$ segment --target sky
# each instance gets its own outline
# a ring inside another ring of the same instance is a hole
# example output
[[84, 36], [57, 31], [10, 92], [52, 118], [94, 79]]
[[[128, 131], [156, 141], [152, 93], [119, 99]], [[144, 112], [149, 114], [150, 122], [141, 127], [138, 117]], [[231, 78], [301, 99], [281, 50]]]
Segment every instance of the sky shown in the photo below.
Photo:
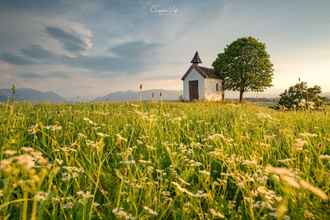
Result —
[[240, 37], [253, 36], [266, 44], [274, 69], [273, 87], [260, 95], [277, 94], [300, 79], [312, 85], [316, 84], [321, 86], [324, 92], [330, 91], [330, 0], [293, 0], [287, 1], [275, 0], [129, 0], [0, 0], [0, 88], [9, 88], [14, 83], [18, 87], [31, 88], [43, 91], [53, 91], [65, 97], [93, 97], [102, 96], [115, 91], [136, 90], [141, 82], [144, 89], [159, 89], [182, 90], [181, 78], [188, 68], [193, 54], [198, 50], [204, 66], [211, 66], [218, 53], [223, 52], [224, 47]]

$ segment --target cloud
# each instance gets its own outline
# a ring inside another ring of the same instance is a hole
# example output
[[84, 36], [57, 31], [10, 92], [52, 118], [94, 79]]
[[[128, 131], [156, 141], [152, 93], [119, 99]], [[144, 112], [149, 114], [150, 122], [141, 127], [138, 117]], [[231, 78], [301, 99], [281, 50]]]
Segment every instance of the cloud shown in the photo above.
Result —
[[117, 55], [121, 57], [131, 58], [136, 59], [145, 59], [149, 57], [145, 57], [149, 55], [150, 55], [156, 51], [154, 50], [161, 46], [160, 44], [156, 43], [149, 43], [142, 41], [131, 41], [133, 42], [129, 42], [122, 44], [121, 44], [110, 49], [110, 51], [114, 52]]
[[74, 66], [80, 67], [88, 69], [95, 71], [105, 72], [132, 73], [138, 73], [143, 70], [149, 67], [157, 56], [157, 50], [162, 46], [157, 43], [149, 43], [142, 41], [133, 41], [118, 45], [108, 50], [114, 54], [114, 56], [83, 56], [76, 58], [70, 58], [68, 63]]
[[[71, 57], [64, 55], [56, 54], [45, 48], [39, 45], [34, 45], [20, 50], [22, 54], [16, 53], [6, 53], [0, 56], [0, 59], [8, 63], [18, 65], [45, 64], [65, 65], [77, 68], [86, 69], [92, 71], [97, 75], [101, 76], [105, 76], [108, 74], [122, 73], [133, 74], [133, 73], [137, 74], [156, 63], [158, 51], [162, 44], [154, 43], [150, 43], [142, 41], [133, 41], [120, 44], [108, 50], [114, 55], [112, 56], [106, 54], [100, 55], [82, 55], [75, 57]], [[27, 74], [23, 77], [39, 78], [44, 76], [33, 73], [31, 74]]]
[[92, 43], [92, 33], [88, 30], [84, 30], [73, 27], [66, 28], [53, 26], [46, 26], [45, 30], [49, 35], [55, 39], [61, 44], [64, 49], [70, 53], [77, 55], [81, 55], [84, 52], [92, 48], [93, 44]]
[[23, 73], [19, 74], [19, 78], [26, 79], [26, 80], [43, 79], [69, 79], [70, 77], [68, 73], [64, 72], [52, 72], [45, 74], [44, 72], [43, 74], [39, 73], [33, 73], [29, 72], [27, 73]]
[[57, 57], [55, 54], [39, 45], [33, 45], [30, 47], [21, 49], [22, 54], [24, 54], [26, 56], [31, 57], [37, 59], [49, 59]]
[[5, 61], [7, 63], [17, 65], [28, 65], [35, 64], [35, 61], [32, 60], [27, 57], [24, 56], [16, 53], [12, 53], [7, 52], [0, 54], [0, 60]]
[[41, 9], [45, 9], [63, 6], [64, 0], [50, 0], [52, 1], [46, 0], [32, 0], [28, 1], [24, 0], [4, 0], [0, 2], [1, 7], [5, 8], [16, 9], [25, 9], [23, 10], [30, 9], [36, 9], [34, 10]]

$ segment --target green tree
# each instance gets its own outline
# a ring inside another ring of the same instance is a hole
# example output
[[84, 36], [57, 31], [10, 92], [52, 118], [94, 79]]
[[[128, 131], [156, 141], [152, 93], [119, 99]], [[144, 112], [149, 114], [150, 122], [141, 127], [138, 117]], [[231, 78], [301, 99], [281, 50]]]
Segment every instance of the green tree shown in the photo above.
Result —
[[320, 108], [323, 104], [325, 98], [320, 96], [321, 92], [321, 87], [316, 85], [312, 87], [308, 87], [306, 82], [300, 82], [290, 87], [281, 94], [280, 97], [279, 104], [278, 102], [277, 108], [284, 109], [307, 110], [305, 109], [316, 109]]
[[271, 63], [269, 54], [267, 53], [265, 44], [252, 37], [246, 37], [238, 39], [229, 45], [224, 49], [224, 53], [219, 53], [216, 60], [213, 63], [214, 69], [221, 75], [224, 80], [224, 89], [229, 89], [235, 91], [239, 91], [239, 100], [242, 101], [244, 92], [251, 91], [255, 91], [260, 92], [267, 88], [272, 86], [273, 64]]
[[221, 89], [222, 87], [222, 101], [224, 101], [225, 94], [226, 86], [224, 79], [223, 70], [224, 70], [226, 66], [225, 59], [225, 54], [223, 53], [219, 53], [217, 57], [216, 61], [212, 62], [214, 63], [212, 64], [217, 74], [223, 79], [222, 82]]

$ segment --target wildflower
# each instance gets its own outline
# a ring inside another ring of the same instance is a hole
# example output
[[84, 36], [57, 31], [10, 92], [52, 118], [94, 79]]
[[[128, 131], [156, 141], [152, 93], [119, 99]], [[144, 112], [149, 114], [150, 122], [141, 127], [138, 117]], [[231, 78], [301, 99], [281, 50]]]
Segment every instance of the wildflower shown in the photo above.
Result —
[[117, 145], [121, 145], [122, 143], [127, 142], [127, 139], [123, 137], [119, 134], [116, 134], [116, 143]]
[[44, 192], [40, 192], [42, 191], [38, 192], [37, 192], [35, 196], [34, 195], [35, 200], [40, 201], [45, 201], [47, 199], [48, 195], [48, 193]]
[[84, 139], [88, 137], [86, 135], [82, 133], [78, 133], [78, 137]]
[[30, 153], [34, 151], [34, 149], [30, 147], [22, 147], [21, 150], [26, 153]]
[[186, 165], [192, 167], [197, 167], [202, 166], [202, 163], [199, 162], [194, 160], [185, 160]]
[[210, 176], [210, 172], [205, 170], [201, 170], [198, 172], [204, 175], [209, 176]]
[[295, 141], [294, 145], [293, 146], [295, 150], [299, 151], [303, 150], [303, 148], [307, 143], [307, 141], [303, 139], [299, 138], [298, 137]]
[[34, 167], [35, 165], [35, 161], [33, 157], [29, 155], [23, 154], [25, 155], [20, 155], [16, 157], [15, 158], [16, 163], [20, 165], [25, 169], [28, 170]]
[[315, 219], [313, 214], [309, 211], [307, 210], [305, 210], [304, 213], [304, 219]]
[[259, 144], [261, 148], [265, 149], [270, 148], [270, 144], [266, 143], [261, 143]]
[[90, 119], [86, 117], [85, 117], [82, 119], [91, 125], [96, 126], [97, 124]]
[[159, 214], [157, 212], [150, 208], [146, 206], [143, 207], [144, 209], [145, 210], [151, 215], [156, 216]]
[[223, 134], [213, 134], [209, 136], [208, 135], [208, 139], [214, 141], [215, 140], [224, 139], [225, 138]]
[[102, 137], [100, 138], [109, 137], [109, 135], [107, 134], [105, 134], [101, 132], [97, 132], [97, 134], [96, 132], [97, 136]]
[[161, 194], [166, 197], [171, 197], [171, 192], [167, 191], [162, 191]]
[[74, 205], [73, 202], [68, 202], [64, 204], [63, 208], [66, 209], [72, 209]]
[[8, 156], [12, 156], [16, 154], [17, 152], [13, 150], [7, 149], [9, 150], [5, 150], [4, 153], [4, 155]]
[[185, 188], [181, 186], [179, 186], [181, 185], [175, 182], [171, 182], [175, 187], [176, 185], [177, 190], [183, 193], [185, 193], [190, 196], [193, 197], [201, 198], [202, 197], [206, 197], [207, 195], [207, 194], [201, 191], [199, 191], [195, 194], [191, 192]]
[[286, 168], [274, 167], [273, 167], [269, 165], [267, 165], [265, 170], [267, 171], [265, 172], [273, 173], [279, 175], [295, 176], [294, 175], [289, 169]]
[[306, 181], [302, 180], [300, 180], [299, 183], [301, 186], [303, 188], [311, 192], [323, 200], [328, 200], [328, 196], [320, 189], [312, 185]]
[[135, 160], [127, 160], [123, 161], [120, 161], [120, 164], [133, 165], [136, 163]]
[[112, 212], [117, 218], [122, 219], [130, 219], [130, 215], [126, 212], [125, 212], [123, 208], [116, 208], [112, 210]]
[[36, 124], [32, 126], [28, 129], [29, 133], [34, 134], [36, 134], [41, 130], [42, 126], [43, 125], [37, 124]]
[[299, 187], [300, 189], [300, 185], [297, 181], [296, 178], [295, 178], [291, 176], [284, 175], [280, 175], [280, 179], [287, 183], [289, 185], [293, 187], [298, 189]]
[[211, 207], [208, 211], [210, 212], [213, 217], [217, 218], [221, 218], [222, 219], [226, 217], [221, 213], [212, 208]]
[[88, 199], [93, 197], [89, 191], [83, 192], [85, 191], [79, 191], [76, 193], [78, 197], [80, 197], [84, 199]]
[[56, 164], [61, 165], [63, 164], [63, 160], [57, 159], [56, 157], [55, 162]]
[[302, 133], [301, 133], [298, 135], [305, 138], [308, 137], [306, 138], [311, 137], [317, 137], [318, 135], [314, 133], [304, 132]]
[[285, 182], [289, 185], [297, 189], [302, 188], [307, 190], [314, 194], [323, 200], [328, 200], [328, 198], [327, 194], [320, 189], [310, 184], [310, 183], [295, 176], [296, 175], [289, 170], [285, 168], [276, 168], [268, 165], [266, 168], [266, 171], [272, 173], [279, 175], [280, 179]]
[[255, 160], [246, 160], [242, 161], [242, 164], [246, 166], [253, 167], [257, 166], [257, 161]]
[[290, 158], [288, 158], [279, 160], [277, 161], [284, 164], [286, 164], [292, 161], [294, 159]]
[[93, 202], [93, 207], [99, 207], [101, 205], [99, 203], [95, 202]]
[[53, 125], [45, 126], [45, 129], [53, 131], [57, 131], [62, 130], [62, 126], [61, 126], [57, 124]]
[[321, 155], [320, 154], [319, 159], [324, 160], [330, 160], [330, 155]]
[[138, 160], [139, 163], [144, 164], [152, 164], [152, 162], [150, 161], [142, 160]]

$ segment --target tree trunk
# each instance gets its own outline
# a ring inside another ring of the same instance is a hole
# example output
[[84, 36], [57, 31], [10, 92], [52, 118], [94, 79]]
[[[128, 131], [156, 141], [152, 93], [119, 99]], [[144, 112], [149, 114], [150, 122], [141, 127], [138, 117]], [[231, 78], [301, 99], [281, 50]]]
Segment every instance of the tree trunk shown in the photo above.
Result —
[[239, 100], [240, 104], [243, 100], [243, 96], [244, 90], [241, 89], [240, 91]]

